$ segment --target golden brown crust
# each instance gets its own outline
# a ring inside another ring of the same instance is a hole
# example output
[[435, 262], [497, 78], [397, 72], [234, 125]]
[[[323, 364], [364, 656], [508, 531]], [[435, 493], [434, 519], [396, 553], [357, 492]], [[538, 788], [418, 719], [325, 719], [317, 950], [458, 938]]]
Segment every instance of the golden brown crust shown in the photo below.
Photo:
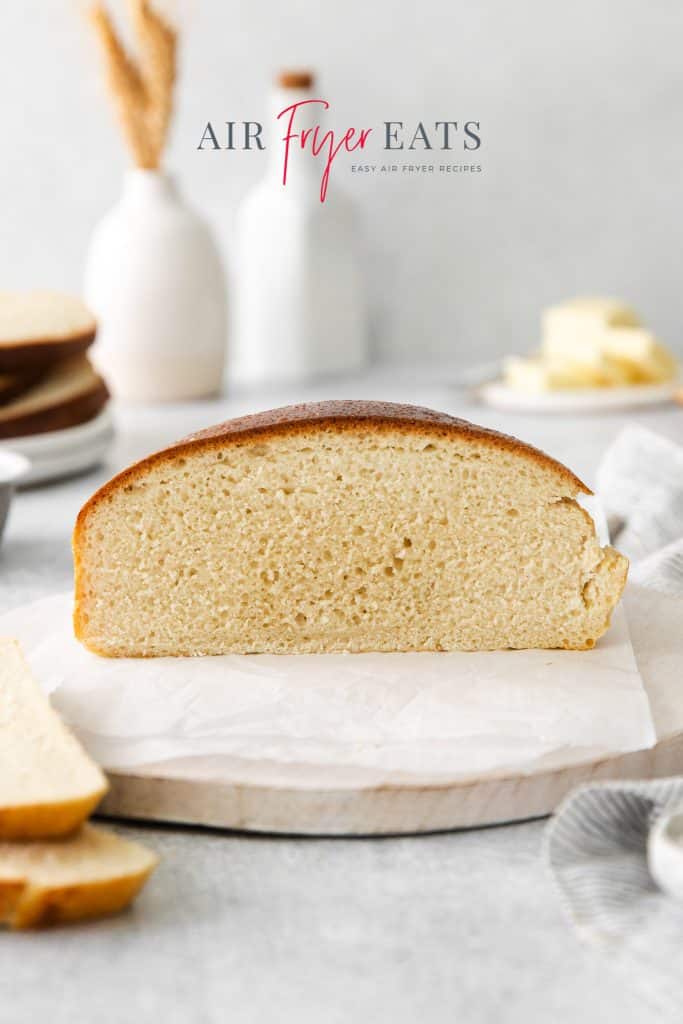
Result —
[[15, 915], [17, 907], [25, 890], [26, 884], [23, 879], [18, 879], [7, 878], [5, 879], [0, 879], [0, 923], [5, 923], [9, 924], [13, 919]]
[[175, 456], [198, 447], [215, 448], [230, 440], [240, 441], [258, 436], [263, 439], [292, 433], [313, 426], [352, 430], [368, 426], [379, 431], [386, 429], [422, 433], [439, 436], [457, 435], [473, 441], [483, 441], [495, 447], [511, 450], [553, 470], [578, 492], [590, 494], [590, 490], [566, 467], [541, 451], [511, 436], [428, 408], [388, 402], [360, 400], [338, 400], [288, 406], [233, 419], [190, 435], [157, 455]]
[[76, 426], [93, 418], [105, 405], [109, 397], [109, 392], [102, 378], [98, 377], [92, 386], [86, 391], [76, 395], [54, 407], [31, 411], [5, 420], [0, 420], [0, 439], [6, 439], [50, 432]]
[[94, 325], [86, 331], [66, 337], [53, 337], [29, 338], [20, 341], [4, 342], [0, 341], [0, 372], [8, 372], [47, 368], [59, 360], [84, 353], [96, 338], [96, 326]]
[[86, 823], [71, 836], [34, 842], [8, 842], [0, 844], [0, 922], [15, 928], [43, 926], [117, 912], [132, 900], [159, 862], [158, 856], [146, 847], [119, 837], [114, 833]]
[[387, 402], [343, 400], [289, 406], [232, 419], [190, 435], [164, 449], [150, 455], [122, 471], [96, 491], [81, 509], [76, 523], [77, 528], [91, 509], [118, 487], [132, 482], [153, 466], [201, 450], [210, 450], [256, 438], [263, 439], [291, 434], [312, 427], [352, 430], [369, 426], [378, 431], [387, 429], [441, 436], [457, 435], [473, 441], [482, 441], [494, 447], [512, 451], [552, 470], [576, 493], [592, 494], [588, 487], [565, 466], [538, 449], [513, 437], [450, 415], [421, 407]]
[[103, 779], [101, 788], [93, 793], [83, 797], [63, 802], [0, 808], [0, 841], [21, 841], [62, 837], [74, 832], [92, 813], [108, 789], [108, 783]]
[[21, 929], [47, 927], [95, 917], [106, 916], [120, 912], [133, 901], [156, 866], [156, 862], [144, 869], [121, 877], [82, 883], [47, 886], [32, 886], [30, 881], [12, 879], [0, 881], [0, 920], [14, 929]]
[[23, 394], [42, 380], [47, 370], [42, 367], [34, 367], [29, 369], [12, 373], [0, 373], [0, 406], [4, 405]]

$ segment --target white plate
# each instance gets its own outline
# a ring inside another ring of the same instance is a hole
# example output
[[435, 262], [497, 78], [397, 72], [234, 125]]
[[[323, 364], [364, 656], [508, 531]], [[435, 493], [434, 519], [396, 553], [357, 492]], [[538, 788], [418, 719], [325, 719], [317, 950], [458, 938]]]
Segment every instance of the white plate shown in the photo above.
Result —
[[109, 408], [105, 407], [96, 417], [85, 423], [66, 429], [0, 441], [0, 451], [11, 451], [24, 456], [30, 463], [30, 470], [22, 480], [21, 485], [40, 483], [80, 472], [97, 464], [102, 458], [109, 447], [114, 435], [113, 420]]
[[501, 381], [495, 381], [477, 388], [476, 394], [487, 405], [506, 411], [549, 413], [577, 413], [600, 412], [618, 409], [625, 409], [669, 402], [673, 400], [682, 386], [680, 380], [656, 385], [639, 385], [622, 388], [587, 389], [531, 393], [517, 391], [508, 387]]

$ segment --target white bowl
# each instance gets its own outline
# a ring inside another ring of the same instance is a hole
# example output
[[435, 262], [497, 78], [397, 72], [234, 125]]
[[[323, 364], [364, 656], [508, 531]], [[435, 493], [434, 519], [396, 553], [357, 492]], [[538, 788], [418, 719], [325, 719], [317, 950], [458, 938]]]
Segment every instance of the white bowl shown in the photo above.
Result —
[[1, 539], [15, 486], [23, 478], [27, 477], [31, 468], [29, 460], [22, 455], [14, 452], [5, 450], [0, 452], [0, 539]]

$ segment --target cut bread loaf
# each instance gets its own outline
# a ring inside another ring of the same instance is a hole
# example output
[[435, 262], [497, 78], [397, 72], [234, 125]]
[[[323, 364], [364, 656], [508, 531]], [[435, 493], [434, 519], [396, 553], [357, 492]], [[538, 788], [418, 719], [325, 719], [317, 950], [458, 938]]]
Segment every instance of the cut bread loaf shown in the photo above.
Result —
[[611, 548], [600, 548], [591, 518], [574, 499], [588, 490], [567, 468], [520, 441], [428, 409], [373, 402], [324, 402], [245, 417], [197, 434], [130, 467], [99, 490], [80, 511], [75, 530], [75, 633], [92, 651], [111, 656], [199, 655], [203, 654], [455, 650], [514, 648], [590, 648], [607, 628], [625, 581], [628, 561]]
[[45, 366], [65, 357], [84, 352], [93, 341], [96, 333], [96, 324], [92, 315], [81, 301], [71, 296], [49, 291], [16, 292], [0, 291], [0, 372], [12, 371]]
[[77, 833], [67, 839], [38, 842], [0, 842], [0, 922], [16, 929], [38, 927], [119, 912], [133, 900], [158, 862], [157, 856], [146, 848], [108, 831], [91, 825], [84, 825]]
[[103, 408], [108, 398], [108, 392], [103, 380], [93, 369], [86, 356], [77, 356], [61, 361], [49, 368], [38, 383], [13, 400], [0, 406], [0, 440], [63, 429], [77, 425], [91, 419]]
[[75, 830], [93, 810], [108, 788], [103, 774], [64, 725], [33, 678], [16, 642], [9, 639], [0, 639], [0, 840], [30, 839], [62, 836]]

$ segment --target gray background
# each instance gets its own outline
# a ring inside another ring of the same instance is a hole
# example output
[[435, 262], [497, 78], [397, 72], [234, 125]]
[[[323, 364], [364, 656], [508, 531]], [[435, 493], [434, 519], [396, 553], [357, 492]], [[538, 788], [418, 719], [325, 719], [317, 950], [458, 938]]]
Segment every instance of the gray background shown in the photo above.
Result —
[[645, 970], [637, 971], [620, 955], [583, 947], [562, 919], [550, 878], [539, 862], [542, 826], [538, 823], [416, 838], [373, 840], [294, 840], [182, 830], [128, 829], [123, 834], [153, 846], [162, 857], [160, 867], [132, 911], [115, 918], [51, 931], [4, 936], [0, 968], [1, 1024], [127, 1024], [475, 1024], [677, 1024], [681, 1016]]
[[[681, 292], [679, 263], [680, 186], [683, 146], [681, 127], [683, 8], [677, 0], [576, 0], [570, 5], [544, 0], [481, 0], [477, 3], [427, 0], [415, 5], [381, 0], [288, 1], [178, 0], [172, 5], [183, 29], [182, 76], [169, 162], [192, 202], [210, 217], [230, 257], [235, 204], [265, 168], [265, 153], [197, 153], [196, 146], [206, 120], [266, 120], [266, 91], [275, 68], [303, 63], [321, 71], [321, 93], [333, 104], [332, 126], [378, 125], [384, 120], [480, 120], [482, 124], [481, 175], [360, 179], [344, 167], [333, 171], [333, 185], [356, 195], [364, 215], [375, 355], [399, 358], [444, 355], [474, 359], [488, 352], [527, 348], [536, 341], [539, 310], [545, 304], [579, 292], [611, 292], [631, 300], [666, 341], [683, 353], [678, 331]], [[0, 171], [0, 285], [79, 289], [87, 238], [94, 224], [117, 196], [126, 157], [101, 83], [95, 47], [83, 18], [85, 3], [65, 0], [3, 2], [0, 26], [0, 80], [2, 148]]]

